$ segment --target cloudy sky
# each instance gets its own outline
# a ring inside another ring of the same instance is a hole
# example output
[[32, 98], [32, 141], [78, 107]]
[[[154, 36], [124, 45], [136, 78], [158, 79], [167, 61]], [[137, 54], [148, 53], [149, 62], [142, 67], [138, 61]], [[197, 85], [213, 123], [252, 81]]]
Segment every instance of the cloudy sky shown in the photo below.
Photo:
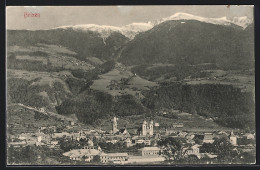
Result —
[[[253, 19], [253, 6], [232, 6], [228, 7], [223, 5], [213, 6], [198, 6], [194, 5], [184, 6], [179, 5], [175, 6], [166, 5], [162, 6], [84, 6], [65, 7], [60, 6], [28, 7], [16, 6], [18, 7], [7, 7], [6, 12], [6, 29], [29, 29], [33, 30], [42, 29], [48, 29], [60, 26], [68, 25], [87, 24], [109, 25], [116, 26], [121, 26], [129, 24], [135, 22], [146, 22], [170, 16], [178, 12], [183, 12], [195, 15], [204, 17], [217, 18], [226, 16], [229, 20], [234, 17], [246, 16]], [[32, 17], [24, 18], [24, 12], [35, 12], [40, 13], [40, 17]]]

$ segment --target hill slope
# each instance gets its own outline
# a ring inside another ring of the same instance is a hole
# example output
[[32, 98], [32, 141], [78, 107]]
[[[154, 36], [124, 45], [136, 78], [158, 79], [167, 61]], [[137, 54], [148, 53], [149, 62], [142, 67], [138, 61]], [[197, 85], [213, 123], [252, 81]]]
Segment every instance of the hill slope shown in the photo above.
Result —
[[145, 32], [138, 34], [135, 39], [129, 42], [122, 52], [119, 61], [127, 65], [132, 65], [149, 64], [160, 63], [189, 64], [214, 63], [219, 67], [225, 69], [234, 69], [249, 68], [253, 66], [253, 56], [251, 50], [253, 47], [253, 39], [245, 38], [254, 33], [243, 29], [240, 27], [232, 24], [229, 26], [211, 24], [193, 20], [177, 20], [175, 21], [166, 21]]
[[94, 57], [105, 60], [111, 59], [118, 49], [129, 40], [126, 37], [120, 33], [116, 32], [113, 32], [104, 40], [98, 32], [90, 31], [76, 31], [72, 29], [63, 29], [59, 28], [61, 29], [43, 30], [32, 31], [28, 30], [7, 30], [7, 45], [10, 46], [16, 45], [23, 46], [27, 46], [34, 45], [38, 43], [48, 44], [59, 45], [66, 47], [71, 50], [77, 53], [77, 59], [85, 60], [89, 57]]

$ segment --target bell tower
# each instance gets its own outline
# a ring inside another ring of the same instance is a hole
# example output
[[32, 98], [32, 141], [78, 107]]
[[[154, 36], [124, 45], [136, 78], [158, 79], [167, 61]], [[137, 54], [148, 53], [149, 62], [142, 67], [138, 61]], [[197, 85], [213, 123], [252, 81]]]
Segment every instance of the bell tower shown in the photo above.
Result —
[[114, 117], [112, 120], [112, 132], [115, 133], [118, 131], [117, 126], [117, 122], [118, 118]]
[[151, 120], [149, 125], [150, 129], [149, 127], [150, 131], [149, 135], [152, 136], [153, 136], [153, 120]]
[[146, 135], [147, 123], [144, 119], [142, 126], [142, 135], [145, 136]]

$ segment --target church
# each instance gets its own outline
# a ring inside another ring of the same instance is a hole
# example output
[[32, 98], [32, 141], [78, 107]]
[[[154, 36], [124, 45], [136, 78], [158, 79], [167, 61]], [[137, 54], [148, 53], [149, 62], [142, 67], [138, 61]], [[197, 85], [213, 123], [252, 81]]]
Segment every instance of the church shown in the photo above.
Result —
[[149, 124], [145, 121], [147, 120], [144, 120], [142, 125], [137, 131], [137, 133], [141, 136], [153, 136], [154, 132], [153, 121], [152, 119]]

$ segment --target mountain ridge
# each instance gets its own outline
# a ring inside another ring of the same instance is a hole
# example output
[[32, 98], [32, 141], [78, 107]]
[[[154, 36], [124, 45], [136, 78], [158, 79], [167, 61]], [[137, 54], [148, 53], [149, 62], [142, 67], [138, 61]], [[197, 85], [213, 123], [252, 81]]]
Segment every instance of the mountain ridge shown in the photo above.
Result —
[[52, 28], [46, 30], [67, 29], [72, 29], [76, 31], [91, 31], [99, 33], [102, 38], [105, 39], [110, 36], [113, 32], [117, 32], [122, 34], [131, 40], [135, 37], [138, 33], [147, 31], [162, 23], [163, 22], [175, 20], [196, 20], [202, 22], [214, 24], [219, 25], [229, 25], [234, 24], [241, 27], [243, 29], [244, 29], [253, 22], [253, 19], [250, 19], [246, 16], [238, 17], [234, 17], [231, 19], [227, 19], [227, 17], [214, 18], [210, 18], [198, 16], [186, 13], [179, 13], [181, 12], [171, 15], [171, 16], [159, 19], [153, 21], [133, 23], [119, 27], [119, 26], [104, 25], [90, 24], [65, 25]]

